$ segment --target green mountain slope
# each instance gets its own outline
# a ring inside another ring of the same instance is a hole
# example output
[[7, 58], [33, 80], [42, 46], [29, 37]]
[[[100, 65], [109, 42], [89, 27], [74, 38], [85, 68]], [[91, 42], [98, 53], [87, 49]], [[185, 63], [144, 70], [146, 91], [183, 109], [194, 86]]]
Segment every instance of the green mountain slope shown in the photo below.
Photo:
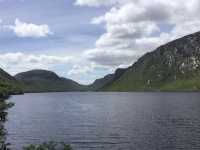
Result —
[[0, 69], [0, 98], [4, 97], [8, 97], [6, 96], [13, 94], [18, 94], [22, 93], [22, 91], [20, 87], [19, 82], [13, 77], [4, 71], [5, 70]]
[[53, 72], [45, 70], [32, 70], [30, 71], [29, 71], [17, 74], [15, 77], [20, 83], [21, 81], [21, 85], [25, 93], [26, 92], [56, 92], [73, 91], [80, 91], [84, 90], [85, 87], [72, 80], [60, 77], [56, 74]]
[[119, 68], [121, 69], [117, 69], [114, 74], [111, 74], [107, 75], [104, 77], [100, 79], [95, 80], [94, 83], [93, 83], [87, 87], [88, 89], [88, 90], [92, 91], [96, 91], [101, 90], [104, 86], [109, 84], [113, 82], [119, 78], [126, 70], [127, 69], [123, 69]]
[[102, 90], [111, 91], [189, 91], [200, 90], [200, 32], [199, 32], [184, 37], [171, 42], [165, 45], [161, 46], [154, 51], [146, 54], [140, 58], [137, 62], [130, 67], [126, 69], [125, 73], [122, 74], [118, 79], [111, 83], [104, 86]]

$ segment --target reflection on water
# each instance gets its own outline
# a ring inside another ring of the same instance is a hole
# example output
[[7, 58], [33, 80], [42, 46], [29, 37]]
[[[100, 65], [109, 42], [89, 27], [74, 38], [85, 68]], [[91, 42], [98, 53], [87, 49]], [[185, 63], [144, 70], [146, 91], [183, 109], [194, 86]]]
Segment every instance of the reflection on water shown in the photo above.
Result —
[[71, 144], [74, 150], [159, 150], [200, 150], [200, 93], [41, 93], [39, 94], [29, 94], [14, 96], [9, 100], [15, 103], [15, 107], [9, 110], [8, 120], [5, 125], [8, 132], [7, 140], [12, 144], [13, 150], [21, 150], [21, 147], [28, 144], [36, 144], [47, 141], [56, 141]]

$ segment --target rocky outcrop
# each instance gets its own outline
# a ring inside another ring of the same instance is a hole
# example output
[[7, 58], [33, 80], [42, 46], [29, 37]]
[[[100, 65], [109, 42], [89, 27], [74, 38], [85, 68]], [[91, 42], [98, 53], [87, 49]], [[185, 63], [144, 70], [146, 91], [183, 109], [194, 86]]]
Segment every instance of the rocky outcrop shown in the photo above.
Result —
[[120, 78], [105, 88], [107, 90], [119, 90], [123, 91], [134, 90], [199, 90], [200, 84], [198, 81], [200, 81], [199, 74], [200, 76], [200, 32], [195, 33], [176, 40], [168, 43], [159, 47], [154, 51], [146, 54], [140, 58], [137, 62], [127, 69], [120, 77]]

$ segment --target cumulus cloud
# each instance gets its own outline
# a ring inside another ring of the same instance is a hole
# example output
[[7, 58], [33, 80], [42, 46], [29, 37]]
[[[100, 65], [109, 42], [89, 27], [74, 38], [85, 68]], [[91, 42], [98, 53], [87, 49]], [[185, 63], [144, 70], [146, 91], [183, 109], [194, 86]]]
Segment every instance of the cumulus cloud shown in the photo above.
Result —
[[49, 35], [53, 34], [50, 30], [49, 26], [47, 24], [39, 25], [34, 24], [30, 23], [23, 22], [18, 19], [15, 20], [15, 25], [11, 25], [7, 26], [6, 27], [14, 32], [18, 37], [23, 37], [21, 38], [27, 37], [31, 37], [36, 38], [45, 37]]
[[132, 62], [138, 58], [138, 56], [133, 52], [135, 51], [125, 51], [115, 50], [115, 52], [103, 50], [95, 49], [91, 49], [93, 50], [89, 50], [84, 53], [85, 58], [93, 62], [98, 62], [99, 65], [105, 66], [110, 67], [108, 66], [116, 67], [126, 64], [130, 65], [130, 63], [134, 63]]
[[164, 0], [99, 0], [77, 0], [76, 4], [83, 6], [97, 7], [104, 6], [109, 6], [110, 10], [100, 16], [95, 16], [97, 17], [91, 19], [91, 24], [101, 25], [105, 25], [106, 32], [100, 36], [96, 42], [94, 50], [89, 50], [85, 53], [85, 57], [89, 60], [97, 64], [106, 66], [115, 67], [119, 65], [127, 65], [137, 60], [137, 58], [145, 53], [153, 50], [160, 45], [180, 37], [200, 30], [200, 15], [196, 15], [200, 13], [200, 0], [181, 1], [183, 0], [172, 0], [168, 1]]
[[15, 53], [8, 53], [0, 54], [0, 66], [7, 71], [12, 74], [33, 69], [49, 69], [49, 67], [52, 67], [59, 64], [72, 62], [73, 58], [70, 56], [62, 57], [58, 56], [44, 55], [40, 55], [26, 54], [19, 52]]
[[95, 63], [87, 63], [89, 64], [82, 66], [84, 65], [77, 65], [77, 64], [73, 66], [73, 67], [68, 73], [68, 75], [77, 75], [82, 74], [80, 75], [91, 73], [93, 71], [95, 71], [93, 70], [97, 67]]

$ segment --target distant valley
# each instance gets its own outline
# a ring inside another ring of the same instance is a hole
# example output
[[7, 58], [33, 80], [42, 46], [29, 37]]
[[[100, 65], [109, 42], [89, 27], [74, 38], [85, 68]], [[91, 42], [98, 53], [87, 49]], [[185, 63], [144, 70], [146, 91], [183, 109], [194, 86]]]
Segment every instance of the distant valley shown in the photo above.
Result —
[[11, 94], [16, 94], [26, 92], [55, 92], [78, 91], [196, 91], [200, 90], [200, 32], [195, 33], [168, 43], [159, 47], [154, 51], [146, 54], [139, 59], [131, 66], [125, 69], [118, 69], [112, 74], [106, 75], [104, 78], [98, 79], [90, 85], [82, 85], [72, 80], [64, 78], [59, 76], [53, 72], [45, 70], [33, 70], [17, 74], [13, 77], [1, 69], [0, 72], [0, 93], [1, 97]]

